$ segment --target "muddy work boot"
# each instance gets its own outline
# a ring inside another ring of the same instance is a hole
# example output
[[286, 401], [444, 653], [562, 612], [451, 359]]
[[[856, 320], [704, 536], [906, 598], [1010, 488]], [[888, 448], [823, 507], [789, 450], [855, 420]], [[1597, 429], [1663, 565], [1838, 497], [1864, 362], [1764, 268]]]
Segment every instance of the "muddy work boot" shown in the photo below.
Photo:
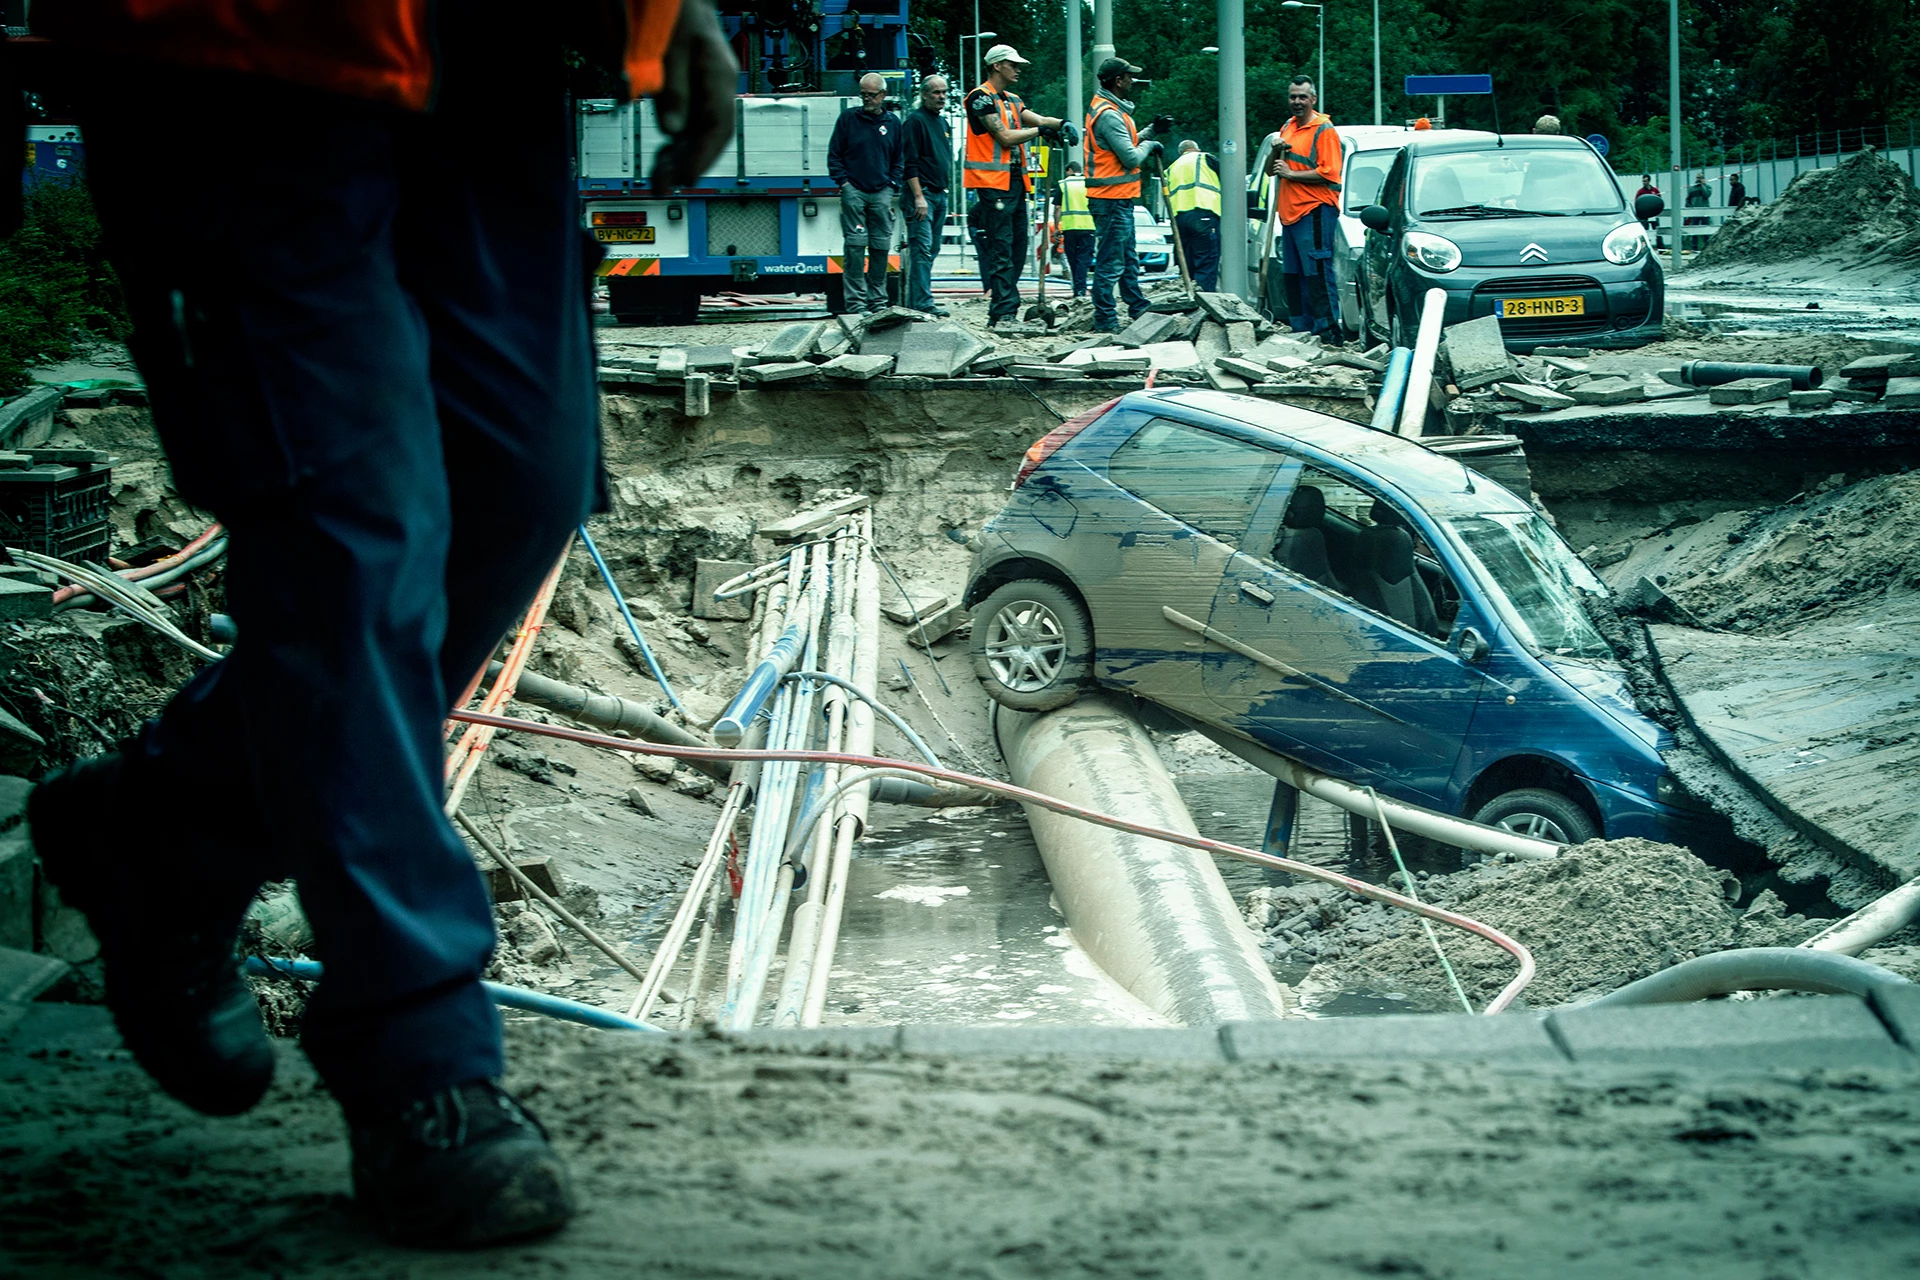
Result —
[[154, 847], [165, 823], [131, 824], [124, 817], [141, 811], [125, 785], [123, 757], [117, 753], [76, 762], [42, 781], [28, 797], [27, 816], [34, 850], [64, 902], [82, 911], [102, 950], [108, 1006], [126, 1046], [165, 1092], [206, 1115], [237, 1115], [256, 1105], [271, 1083], [276, 1059], [253, 996], [241, 977], [235, 942], [250, 895], [232, 887], [211, 889], [193, 884], [191, 862], [171, 856], [174, 846]]
[[399, 1242], [424, 1246], [474, 1247], [550, 1232], [562, 1226], [575, 1212], [569, 1174], [540, 1123], [494, 1081], [480, 1080], [449, 1088], [415, 1103], [395, 1119], [381, 1124], [351, 1127], [355, 1199], [385, 1234]]

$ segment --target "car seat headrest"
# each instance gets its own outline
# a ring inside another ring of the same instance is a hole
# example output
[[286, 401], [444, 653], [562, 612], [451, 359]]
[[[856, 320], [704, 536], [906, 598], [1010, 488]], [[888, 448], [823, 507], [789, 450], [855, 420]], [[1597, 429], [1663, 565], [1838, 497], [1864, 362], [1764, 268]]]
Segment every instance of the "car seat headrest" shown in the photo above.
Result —
[[1376, 576], [1390, 584], [1397, 584], [1407, 579], [1414, 571], [1413, 545], [1411, 536], [1405, 529], [1383, 525], [1375, 530], [1370, 537], [1372, 556], [1372, 569]]
[[1376, 499], [1370, 508], [1369, 518], [1374, 524], [1393, 528], [1407, 528], [1406, 521], [1395, 509], [1383, 501]]
[[1289, 528], [1309, 528], [1320, 527], [1326, 508], [1324, 492], [1312, 485], [1303, 485], [1298, 488], [1291, 499], [1283, 520], [1284, 525]]

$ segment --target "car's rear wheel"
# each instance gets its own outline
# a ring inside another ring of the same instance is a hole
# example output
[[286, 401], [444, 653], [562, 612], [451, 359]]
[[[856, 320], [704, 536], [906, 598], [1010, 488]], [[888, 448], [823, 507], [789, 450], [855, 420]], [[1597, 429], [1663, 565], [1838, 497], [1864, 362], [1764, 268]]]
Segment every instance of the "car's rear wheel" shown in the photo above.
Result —
[[1017, 580], [998, 587], [975, 610], [969, 651], [974, 672], [988, 693], [999, 704], [1018, 711], [1046, 711], [1069, 704], [1092, 682], [1092, 627], [1084, 607], [1071, 591], [1057, 584], [1040, 580]]
[[1599, 838], [1600, 832], [1591, 815], [1576, 801], [1558, 792], [1541, 788], [1524, 788], [1499, 795], [1481, 807], [1473, 816], [1474, 821], [1535, 838], [1562, 844], [1576, 844]]

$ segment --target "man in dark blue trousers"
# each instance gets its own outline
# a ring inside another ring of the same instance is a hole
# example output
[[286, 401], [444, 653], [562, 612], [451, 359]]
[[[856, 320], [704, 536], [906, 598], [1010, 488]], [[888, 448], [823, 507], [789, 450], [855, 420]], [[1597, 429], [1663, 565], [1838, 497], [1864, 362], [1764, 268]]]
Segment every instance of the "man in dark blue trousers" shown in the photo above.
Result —
[[[325, 968], [304, 1016], [303, 1045], [352, 1130], [356, 1194], [392, 1234], [429, 1243], [476, 1244], [558, 1225], [572, 1210], [566, 1175], [537, 1123], [497, 1086], [503, 1067], [499, 1019], [480, 981], [495, 942], [490, 902], [471, 856], [443, 815], [443, 720], [530, 598], [601, 491], [587, 256], [570, 169], [571, 127], [556, 40], [544, 58], [526, 56], [531, 33], [500, 5], [438, 23], [433, 110], [416, 113], [277, 80], [133, 60], [96, 59], [78, 73], [92, 189], [135, 324], [134, 349], [180, 494], [223, 520], [230, 533], [228, 600], [240, 637], [228, 657], [202, 670], [132, 744], [45, 780], [30, 800], [32, 834], [49, 876], [102, 936], [110, 1003], [129, 1046], [164, 1088], [206, 1112], [242, 1112], [265, 1092], [274, 1064], [251, 999], [233, 972], [233, 934], [262, 882], [294, 876]], [[710, 9], [688, 0], [674, 40], [693, 22], [706, 59], [730, 63]], [[221, 163], [183, 164], [178, 141], [221, 120]]]

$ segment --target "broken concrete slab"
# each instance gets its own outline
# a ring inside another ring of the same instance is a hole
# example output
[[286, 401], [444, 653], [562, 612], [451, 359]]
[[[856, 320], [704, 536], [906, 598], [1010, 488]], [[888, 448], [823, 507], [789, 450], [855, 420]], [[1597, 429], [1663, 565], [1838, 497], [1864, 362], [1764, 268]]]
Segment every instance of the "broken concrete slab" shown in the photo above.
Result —
[[1113, 339], [1116, 344], [1129, 347], [1145, 347], [1171, 339], [1176, 332], [1184, 330], [1183, 316], [1174, 314], [1149, 311], [1137, 318]]
[[53, 610], [53, 590], [33, 582], [0, 577], [0, 621], [17, 621], [49, 617]]
[[1542, 361], [1547, 367], [1569, 374], [1584, 374], [1592, 371], [1589, 365], [1583, 361], [1569, 358], [1557, 357], [1545, 357]]
[[813, 353], [816, 342], [828, 325], [823, 321], [793, 323], [784, 325], [762, 345], [758, 358], [764, 363], [784, 363], [798, 361]]
[[1236, 321], [1226, 324], [1225, 330], [1229, 354], [1241, 355], [1253, 350], [1257, 346], [1256, 327], [1251, 321]]
[[823, 324], [812, 353], [815, 357], [829, 359], [853, 350], [853, 337], [843, 326], [836, 323]]
[[1134, 354], [1148, 356], [1154, 369], [1170, 372], [1189, 372], [1197, 378], [1201, 373], [1201, 363], [1197, 349], [1193, 343], [1185, 341], [1173, 341], [1143, 345]]
[[715, 600], [713, 593], [718, 587], [753, 568], [749, 562], [728, 560], [695, 559], [695, 574], [690, 613], [697, 618], [731, 620], [745, 620], [751, 617], [751, 595], [725, 600]]
[[1261, 382], [1271, 377], [1271, 370], [1261, 362], [1228, 355], [1217, 358], [1213, 363], [1215, 367], [1253, 382]]
[[1880, 403], [1884, 408], [1920, 408], [1920, 377], [1891, 377], [1886, 392]]
[[1645, 399], [1647, 394], [1640, 383], [1621, 378], [1611, 378], [1589, 382], [1566, 389], [1566, 393], [1578, 405], [1610, 405], [1628, 403]]
[[1501, 395], [1535, 409], [1555, 409], [1568, 407], [1577, 403], [1571, 396], [1549, 388], [1526, 382], [1499, 382], [1494, 387]]
[[[552, 897], [562, 893], [562, 885], [557, 871], [550, 856], [541, 855], [514, 859], [514, 866], [538, 888]], [[490, 894], [495, 903], [525, 900], [531, 898], [519, 881], [503, 868], [495, 864], [485, 868]]]
[[866, 329], [870, 332], [878, 332], [930, 318], [926, 313], [899, 306], [891, 306], [880, 312], [868, 314], [866, 318]]
[[1237, 392], [1246, 392], [1252, 383], [1248, 380], [1219, 368], [1215, 365], [1209, 364], [1203, 370], [1207, 384], [1215, 390]]
[[1840, 370], [1841, 376], [1858, 381], [1886, 380], [1890, 378], [1920, 376], [1920, 356], [1912, 353], [1901, 352], [1865, 356], [1849, 363]]
[[928, 618], [948, 608], [953, 603], [949, 596], [943, 594], [927, 599], [915, 600], [911, 608], [904, 600], [884, 601], [880, 609], [885, 617], [899, 625], [908, 626], [921, 619]]
[[1791, 410], [1797, 412], [1815, 411], [1827, 409], [1835, 402], [1835, 396], [1833, 392], [1821, 389], [1801, 391], [1790, 391], [1787, 398]]
[[759, 525], [757, 532], [759, 536], [780, 540], [791, 539], [837, 523], [845, 516], [870, 506], [870, 495], [856, 494], [780, 519]]
[[1252, 324], [1263, 318], [1242, 299], [1234, 294], [1199, 292], [1194, 299], [1209, 318], [1222, 324], [1241, 322]]
[[847, 354], [837, 355], [819, 368], [829, 377], [846, 380], [865, 381], [888, 373], [895, 364], [895, 356], [878, 354]]
[[1713, 387], [1709, 391], [1710, 402], [1717, 405], [1738, 405], [1757, 404], [1785, 398], [1792, 388], [1791, 379], [1758, 377], [1740, 379]]
[[[665, 379], [679, 379], [684, 377], [689, 368], [689, 354], [686, 347], [669, 347], [661, 349], [654, 373], [657, 377]], [[732, 355], [729, 351], [729, 363], [731, 367]]]
[[1151, 358], [1143, 355], [1130, 355], [1121, 357], [1098, 358], [1077, 366], [1083, 368], [1095, 375], [1142, 375], [1152, 368]]
[[1022, 364], [1016, 363], [1007, 368], [1008, 375], [1018, 378], [1049, 380], [1083, 380], [1090, 375], [1086, 364], [1075, 365], [1053, 364]]
[[1321, 352], [1315, 361], [1322, 366], [1336, 366], [1350, 368], [1369, 373], [1383, 373], [1385, 368], [1385, 362], [1381, 360], [1374, 360], [1354, 352], [1336, 349]]
[[951, 603], [944, 608], [929, 614], [923, 613], [909, 628], [907, 634], [909, 642], [919, 647], [927, 648], [949, 637], [970, 619], [970, 611], [961, 603]]
[[1838, 401], [1860, 404], [1877, 404], [1881, 396], [1881, 390], [1877, 387], [1871, 390], [1861, 387], [1835, 387], [1822, 388], [1832, 393]]
[[711, 410], [711, 378], [707, 374], [689, 372], [685, 377], [683, 385], [683, 414], [689, 417], [704, 417], [709, 415]]
[[819, 367], [809, 362], [778, 362], [772, 363], [751, 365], [741, 370], [741, 377], [744, 382], [767, 384], [791, 382], [812, 377], [818, 372]]
[[1208, 319], [1201, 325], [1192, 339], [1203, 365], [1209, 365], [1220, 357], [1236, 353], [1231, 349], [1226, 327]]
[[1449, 326], [1442, 331], [1442, 348], [1453, 374], [1452, 383], [1464, 391], [1511, 379], [1515, 371], [1513, 359], [1506, 350], [1498, 318], [1491, 315]]
[[729, 376], [735, 372], [737, 365], [737, 357], [733, 347], [722, 345], [701, 345], [682, 349], [684, 353], [684, 370], [688, 372], [700, 372]]
[[1576, 360], [1592, 358], [1593, 350], [1585, 347], [1569, 346], [1539, 346], [1534, 349], [1532, 354], [1540, 358], [1557, 357]]

